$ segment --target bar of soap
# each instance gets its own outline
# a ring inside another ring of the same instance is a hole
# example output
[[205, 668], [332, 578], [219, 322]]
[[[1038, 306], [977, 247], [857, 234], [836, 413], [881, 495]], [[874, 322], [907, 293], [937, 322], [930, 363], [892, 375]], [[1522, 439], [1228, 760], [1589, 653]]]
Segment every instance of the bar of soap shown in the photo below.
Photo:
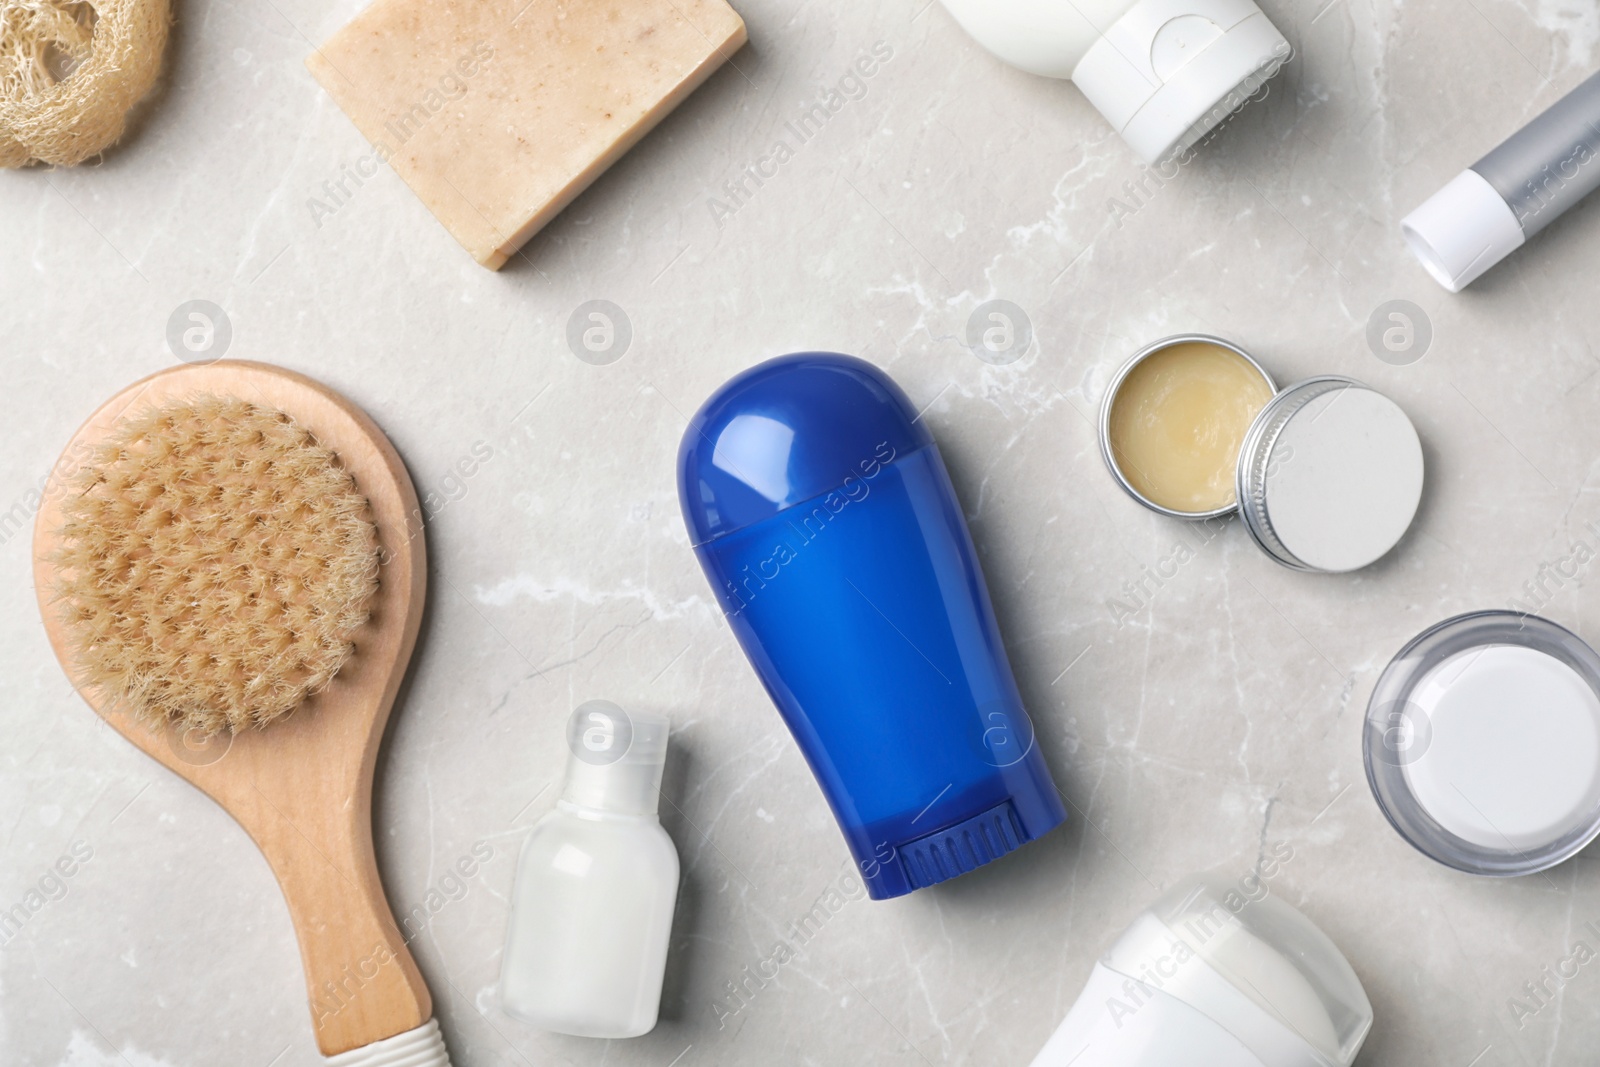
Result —
[[746, 28], [735, 10], [719, 0], [377, 0], [306, 60], [310, 71], [375, 149], [478, 262], [495, 270], [735, 52], [746, 40]]

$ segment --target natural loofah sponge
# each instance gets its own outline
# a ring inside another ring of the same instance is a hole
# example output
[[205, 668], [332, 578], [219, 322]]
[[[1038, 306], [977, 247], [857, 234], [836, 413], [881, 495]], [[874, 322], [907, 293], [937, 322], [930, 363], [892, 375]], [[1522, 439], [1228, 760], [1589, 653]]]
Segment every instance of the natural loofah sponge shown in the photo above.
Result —
[[150, 723], [171, 722], [206, 734], [269, 724], [329, 683], [353, 651], [352, 636], [366, 620], [378, 573], [377, 541], [367, 502], [333, 454], [287, 414], [234, 398], [203, 396], [163, 404], [119, 423], [71, 478], [63, 504], [57, 604], [83, 680]]
[[0, 167], [13, 168], [37, 161], [55, 165], [74, 165], [97, 154], [122, 137], [127, 111], [149, 91], [159, 72], [171, 21], [168, 0], [0, 0]]

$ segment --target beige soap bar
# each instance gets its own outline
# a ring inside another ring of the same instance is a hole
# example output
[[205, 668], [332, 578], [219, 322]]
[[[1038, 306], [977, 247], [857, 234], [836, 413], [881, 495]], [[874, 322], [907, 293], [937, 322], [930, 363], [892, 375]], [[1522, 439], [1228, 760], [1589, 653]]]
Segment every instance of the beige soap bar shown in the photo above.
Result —
[[[371, 144], [376, 163], [387, 162], [478, 262], [495, 270], [736, 51], [747, 40], [744, 22], [724, 0], [377, 0], [307, 59], [309, 69]], [[376, 173], [376, 164], [363, 158], [355, 170]]]

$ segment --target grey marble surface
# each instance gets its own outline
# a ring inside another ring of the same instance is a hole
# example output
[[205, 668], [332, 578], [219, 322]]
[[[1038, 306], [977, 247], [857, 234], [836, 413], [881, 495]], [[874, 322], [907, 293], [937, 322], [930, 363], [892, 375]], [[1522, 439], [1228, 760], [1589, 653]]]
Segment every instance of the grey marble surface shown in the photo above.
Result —
[[[1142, 170], [1073, 87], [1008, 70], [969, 41], [936, 3], [743, 2], [752, 44], [497, 275], [474, 265], [391, 172], [380, 172], [328, 215], [308, 205], [368, 148], [302, 68], [303, 56], [357, 11], [361, 0], [180, 0], [169, 79], [126, 143], [93, 168], [0, 174], [0, 328], [6, 359], [0, 480], [0, 908], [20, 903], [76, 841], [92, 854], [0, 951], [0, 1063], [45, 1067], [298, 1067], [318, 1062], [289, 917], [263, 859], [211, 802], [102, 729], [65, 681], [40, 628], [28, 564], [31, 497], [79, 420], [126, 382], [171, 364], [166, 322], [183, 301], [210, 299], [229, 316], [232, 355], [274, 361], [321, 378], [362, 404], [396, 441], [430, 506], [431, 612], [381, 759], [374, 809], [380, 867], [396, 909], [443, 900], [413, 945], [458, 1067], [531, 1064], [1026, 1064], [1074, 999], [1094, 959], [1144, 904], [1195, 869], [1250, 873], [1265, 847], [1292, 849], [1270, 890], [1305, 910], [1346, 952], [1377, 1008], [1364, 1067], [1593, 1064], [1600, 1042], [1600, 962], [1519, 1025], [1508, 1002], [1600, 929], [1600, 875], [1594, 850], [1540, 877], [1480, 881], [1425, 861], [1387, 827], [1364, 783], [1358, 741], [1367, 694], [1393, 651], [1439, 617], [1519, 599], [1600, 642], [1590, 551], [1600, 546], [1599, 202], [1575, 211], [1460, 297], [1438, 290], [1398, 243], [1399, 217], [1600, 63], [1600, 14], [1589, 0], [1263, 0], [1297, 51], [1283, 74], [1176, 178], [1129, 195]], [[926, 414], [952, 468], [1046, 757], [1075, 809], [1067, 827], [980, 872], [891, 903], [849, 902], [754, 1001], [719, 1025], [716, 998], [848, 869], [846, 850], [802, 759], [715, 611], [677, 512], [672, 461], [687, 415], [721, 380], [763, 358], [808, 347], [857, 353], [890, 370]], [[1130, 608], [1126, 587], [1195, 534], [1132, 504], [1101, 467], [1091, 423], [1101, 384], [1127, 353], [1158, 336], [1197, 329], [1233, 338], [1285, 381], [1319, 372], [1348, 373], [1389, 393], [1412, 415], [1425, 443], [1428, 485], [1414, 531], [1386, 561], [1352, 577], [1297, 575], [1271, 564], [1232, 523]], [[551, 802], [570, 707], [598, 695], [675, 718], [665, 817], [685, 870], [659, 1027], [644, 1039], [607, 1043], [541, 1034], [504, 1016], [494, 1000], [515, 852]], [[769, 151], [785, 124], [879, 40], [893, 59], [736, 211], [713, 212], [722, 186]], [[993, 367], [965, 347], [968, 316], [989, 298], [1024, 308], [1037, 339], [1024, 359]], [[593, 298], [624, 308], [634, 335], [621, 360], [595, 367], [568, 350], [567, 318]], [[1399, 298], [1424, 309], [1434, 337], [1420, 361], [1393, 367], [1364, 340], [1373, 309]], [[446, 875], [480, 841], [494, 856], [463, 883]], [[455, 465], [482, 442], [493, 456], [463, 478]]]

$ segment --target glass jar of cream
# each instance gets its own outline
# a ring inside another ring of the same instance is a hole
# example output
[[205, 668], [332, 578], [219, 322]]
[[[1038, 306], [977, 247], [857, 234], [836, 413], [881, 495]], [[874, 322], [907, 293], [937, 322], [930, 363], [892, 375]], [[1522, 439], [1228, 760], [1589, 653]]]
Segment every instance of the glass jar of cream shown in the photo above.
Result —
[[1450, 618], [1421, 633], [1397, 654], [1379, 678], [1369, 701], [1364, 731], [1364, 759], [1368, 781], [1381, 810], [1403, 838], [1430, 858], [1467, 873], [1510, 877], [1544, 870], [1572, 856], [1600, 834], [1600, 655], [1577, 635], [1543, 618], [1506, 611], [1479, 611]]
[[1351, 378], [1321, 375], [1278, 390], [1268, 372], [1240, 347], [1210, 335], [1192, 334], [1161, 339], [1136, 353], [1111, 380], [1100, 409], [1099, 440], [1103, 459], [1123, 489], [1144, 506], [1165, 515], [1190, 520], [1214, 519], [1237, 512], [1261, 550], [1284, 566], [1302, 571], [1346, 572], [1372, 564], [1394, 547], [1409, 527], [1422, 496], [1423, 460], [1420, 441], [1408, 417], [1393, 401]]

